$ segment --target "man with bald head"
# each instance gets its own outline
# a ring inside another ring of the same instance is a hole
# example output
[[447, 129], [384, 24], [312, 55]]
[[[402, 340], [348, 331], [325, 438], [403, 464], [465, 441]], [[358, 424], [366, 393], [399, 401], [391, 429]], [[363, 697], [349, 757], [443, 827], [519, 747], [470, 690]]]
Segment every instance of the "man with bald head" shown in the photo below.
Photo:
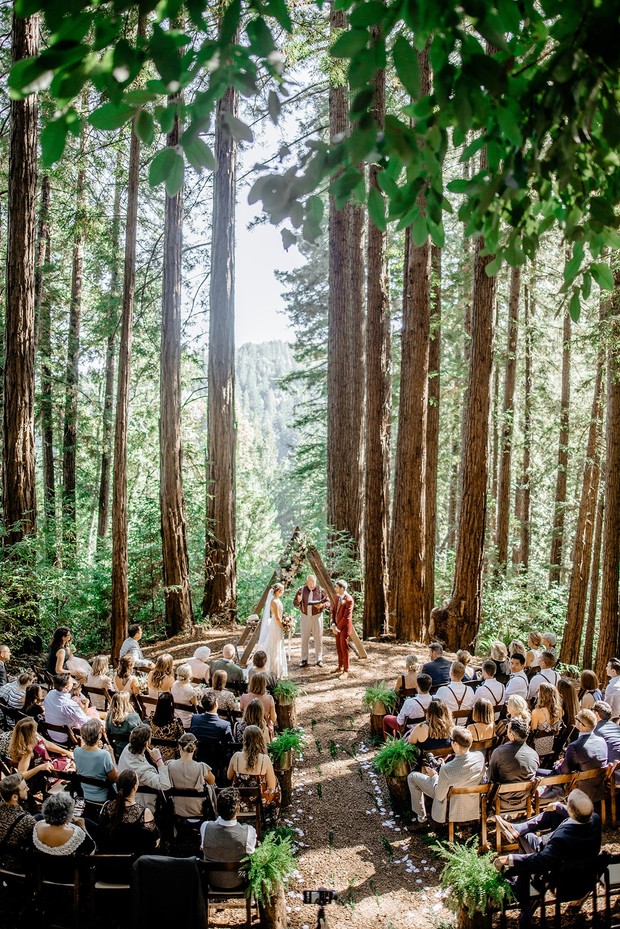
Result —
[[226, 672], [227, 676], [227, 682], [235, 684], [242, 683], [245, 679], [244, 670], [236, 664], [234, 660], [236, 656], [236, 650], [234, 644], [228, 643], [223, 646], [222, 657], [211, 661], [210, 666], [211, 679], [216, 671], [222, 670]]
[[305, 585], [299, 588], [294, 597], [293, 604], [301, 610], [300, 625], [302, 638], [300, 667], [307, 667], [308, 663], [310, 638], [313, 637], [317, 666], [322, 668], [323, 662], [322, 644], [323, 634], [323, 612], [329, 605], [329, 599], [324, 589], [318, 585], [316, 576], [308, 575]]

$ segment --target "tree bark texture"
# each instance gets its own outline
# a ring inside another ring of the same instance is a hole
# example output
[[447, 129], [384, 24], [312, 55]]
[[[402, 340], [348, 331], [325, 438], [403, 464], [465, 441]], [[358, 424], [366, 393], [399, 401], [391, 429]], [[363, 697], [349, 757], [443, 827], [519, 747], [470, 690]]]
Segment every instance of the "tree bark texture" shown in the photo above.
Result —
[[[364, 215], [362, 209], [350, 202], [340, 210], [336, 209], [334, 197], [330, 193], [329, 208], [329, 270], [327, 383], [328, 387], [327, 460], [327, 521], [331, 528], [353, 544], [356, 552], [360, 552], [362, 541], [363, 438], [364, 421], [364, 360], [365, 338], [363, 271], [364, 266], [363, 243]], [[331, 85], [329, 93], [330, 138], [347, 133], [349, 128], [347, 87]], [[346, 28], [346, 20], [343, 11], [334, 11], [333, 6], [330, 15], [331, 30]]]
[[603, 528], [600, 615], [600, 626], [595, 669], [601, 681], [605, 680], [605, 669], [607, 661], [618, 654], [619, 604], [618, 588], [620, 553], [620, 364], [617, 348], [620, 330], [620, 270], [616, 269], [614, 275], [613, 314], [610, 318], [607, 358], [607, 381], [605, 471], [605, 507]]
[[[181, 391], [180, 377], [181, 366], [182, 235], [183, 227], [183, 190], [173, 196], [166, 195], [165, 207], [163, 263], [160, 391], [160, 496], [163, 576], [165, 602], [165, 623], [168, 636], [190, 631], [193, 622], [186, 529], [185, 506], [182, 479]], [[179, 122], [177, 114], [174, 126], [167, 139], [169, 146], [179, 145]]]
[[281, 886], [278, 891], [264, 903], [259, 904], [260, 920], [260, 926], [264, 929], [286, 929], [288, 924], [287, 919], [286, 899], [283, 888]]
[[[365, 638], [379, 635], [388, 629], [389, 621], [388, 533], [390, 478], [391, 386], [391, 338], [387, 254], [387, 233], [377, 228], [369, 217], [368, 221], [366, 357], [366, 439], [364, 569], [364, 592], [363, 634]], [[385, 70], [380, 70], [375, 79], [374, 116], [378, 126], [383, 126], [385, 111]], [[369, 189], [378, 187], [379, 167], [373, 164], [369, 169]]]
[[604, 494], [601, 489], [598, 500], [590, 576], [590, 587], [587, 618], [582, 661], [582, 667], [590, 670], [593, 666], [593, 655], [594, 635], [596, 624], [598, 601], [598, 592], [600, 576], [600, 568], [604, 512]]
[[[12, 100], [10, 104], [9, 178], [8, 189], [8, 228], [5, 309], [3, 404], [3, 491], [6, 544], [16, 543], [37, 530], [34, 425], [35, 377], [35, 273], [37, 176], [38, 97], [34, 94], [22, 100]], [[13, 62], [36, 55], [39, 47], [39, 18], [34, 16], [23, 19], [13, 17], [11, 44]]]
[[237, 145], [221, 124], [223, 113], [236, 114], [238, 102], [236, 90], [229, 88], [218, 105], [216, 128], [215, 153], [217, 168], [214, 178], [210, 300], [209, 358], [208, 369], [208, 434], [207, 519], [205, 561], [205, 586], [202, 607], [203, 617], [235, 608], [237, 594], [236, 561], [235, 453], [236, 445], [236, 426], [234, 404], [235, 350], [234, 331], [235, 239], [234, 235], [235, 213]]
[[427, 425], [426, 441], [427, 445], [426, 470], [426, 509], [425, 518], [426, 540], [426, 592], [427, 615], [429, 619], [434, 606], [435, 586], [435, 562], [437, 539], [437, 486], [439, 451], [440, 378], [441, 368], [441, 299], [442, 293], [441, 270], [441, 249], [432, 244], [431, 249], [431, 311], [428, 374], [429, 378]]
[[525, 572], [529, 566], [531, 493], [530, 482], [532, 415], [532, 333], [529, 319], [534, 317], [534, 287], [525, 286], [524, 291], [524, 320], [523, 324], [525, 345], [524, 376], [523, 449], [521, 471], [515, 496], [515, 517], [519, 524], [519, 541], [513, 550], [512, 562], [514, 566], [521, 566]]
[[75, 215], [73, 237], [71, 292], [67, 352], [65, 405], [63, 435], [63, 538], [71, 556], [75, 557], [77, 550], [76, 473], [79, 365], [84, 253], [86, 170], [85, 157], [86, 131], [83, 127], [80, 138], [75, 198]]
[[[140, 142], [132, 127], [130, 138], [124, 256], [123, 284], [118, 355], [118, 370], [114, 438], [114, 463], [112, 485], [112, 563], [111, 650], [113, 661], [117, 660], [121, 644], [126, 637], [129, 620], [128, 568], [128, 502], [127, 479], [127, 438], [128, 434], [134, 299], [135, 289], [140, 157]], [[140, 15], [138, 22], [138, 36], [145, 35], [145, 15]]]
[[51, 188], [49, 175], [44, 175], [41, 187], [41, 208], [39, 230], [40, 263], [37, 269], [37, 279], [35, 291], [35, 301], [39, 306], [38, 342], [41, 359], [41, 391], [39, 408], [40, 412], [43, 468], [43, 489], [47, 556], [50, 561], [54, 561], [56, 557], [56, 508], [53, 424], [52, 370], [51, 365], [51, 301], [49, 291], [45, 281], [45, 266], [49, 267], [51, 259], [51, 241], [49, 215], [51, 192]]
[[[494, 357], [493, 364], [492, 387], [492, 403], [490, 429], [490, 446], [489, 451], [491, 460], [490, 481], [490, 508], [488, 521], [486, 529], [488, 540], [495, 540], [496, 534], [496, 528], [498, 484], [498, 467], [500, 440], [499, 431], [499, 422], [500, 370], [498, 359]], [[499, 302], [496, 298], [494, 331], [498, 331], [499, 323]]]
[[[395, 636], [399, 639], [424, 640], [430, 620], [426, 589], [426, 487], [427, 469], [426, 452], [429, 388], [428, 384], [431, 300], [431, 238], [417, 247], [409, 237], [407, 244], [404, 283], [398, 428], [394, 474], [394, 501], [390, 551], [390, 612], [393, 618]], [[427, 47], [419, 56], [420, 92], [422, 97], [430, 93], [430, 65]], [[420, 192], [418, 202], [421, 212], [425, 213], [424, 194]]]
[[561, 579], [567, 485], [570, 393], [570, 354], [571, 324], [570, 315], [566, 312], [563, 325], [562, 382], [561, 389], [560, 420], [558, 455], [558, 465], [555, 496], [554, 521], [552, 533], [550, 556], [549, 585], [558, 584]]
[[97, 545], [99, 549], [102, 539], [107, 538], [109, 525], [110, 471], [112, 452], [113, 401], [114, 391], [115, 363], [115, 342], [118, 319], [120, 252], [121, 197], [123, 188], [122, 166], [123, 148], [119, 145], [116, 169], [116, 176], [111, 235], [111, 264], [110, 287], [106, 311], [107, 332], [104, 399], [103, 408], [102, 431], [97, 534]]
[[509, 523], [511, 500], [511, 469], [514, 416], [514, 399], [515, 391], [520, 291], [520, 268], [512, 268], [511, 273], [508, 322], [508, 336], [501, 429], [497, 502], [497, 526], [496, 530], [497, 568], [501, 573], [505, 573], [508, 557]]
[[474, 646], [480, 622], [488, 468], [488, 449], [490, 390], [493, 344], [493, 320], [496, 286], [496, 277], [486, 275], [486, 269], [494, 257], [481, 255], [484, 245], [483, 238], [478, 238], [476, 246], [472, 311], [471, 348], [467, 397], [465, 440], [463, 445], [460, 483], [461, 497], [453, 587], [450, 599], [444, 607], [433, 611], [435, 635], [443, 640], [451, 650]]
[[572, 562], [567, 607], [567, 615], [560, 655], [561, 663], [578, 665], [581, 648], [581, 640], [587, 600], [589, 575], [592, 558], [594, 527], [596, 519], [600, 469], [600, 446], [602, 423], [602, 394], [603, 358], [600, 354], [597, 365], [591, 413], [578, 514], [573, 546]]

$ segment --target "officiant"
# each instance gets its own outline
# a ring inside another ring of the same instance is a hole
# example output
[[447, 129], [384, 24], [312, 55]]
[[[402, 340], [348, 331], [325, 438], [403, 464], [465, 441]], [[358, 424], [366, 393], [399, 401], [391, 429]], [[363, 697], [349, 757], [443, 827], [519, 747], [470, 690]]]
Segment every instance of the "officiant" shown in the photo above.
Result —
[[313, 575], [309, 575], [304, 586], [299, 588], [294, 597], [293, 605], [301, 610], [300, 624], [302, 640], [300, 668], [308, 667], [310, 637], [313, 638], [317, 667], [323, 667], [322, 641], [323, 637], [323, 612], [330, 604], [329, 598], [325, 590], [317, 584], [317, 578]]

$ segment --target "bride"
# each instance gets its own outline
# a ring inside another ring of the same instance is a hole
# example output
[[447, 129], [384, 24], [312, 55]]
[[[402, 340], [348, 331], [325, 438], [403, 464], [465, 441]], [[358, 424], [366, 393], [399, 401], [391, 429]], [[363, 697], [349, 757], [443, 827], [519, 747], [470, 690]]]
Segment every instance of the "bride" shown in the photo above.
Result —
[[287, 676], [288, 671], [285, 644], [285, 635], [282, 623], [283, 607], [281, 597], [285, 590], [282, 584], [276, 583], [270, 591], [265, 606], [262, 617], [260, 634], [257, 649], [263, 650], [267, 656], [266, 671], [277, 679]]

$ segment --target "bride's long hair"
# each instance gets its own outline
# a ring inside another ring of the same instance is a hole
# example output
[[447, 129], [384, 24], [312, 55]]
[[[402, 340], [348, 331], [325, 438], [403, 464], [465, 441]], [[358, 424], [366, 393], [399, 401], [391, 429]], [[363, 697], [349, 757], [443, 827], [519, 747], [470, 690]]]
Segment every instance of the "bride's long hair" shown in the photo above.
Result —
[[282, 593], [284, 593], [284, 586], [282, 583], [278, 582], [278, 583], [274, 584], [271, 591], [274, 596], [275, 596], [276, 591], [278, 590]]

